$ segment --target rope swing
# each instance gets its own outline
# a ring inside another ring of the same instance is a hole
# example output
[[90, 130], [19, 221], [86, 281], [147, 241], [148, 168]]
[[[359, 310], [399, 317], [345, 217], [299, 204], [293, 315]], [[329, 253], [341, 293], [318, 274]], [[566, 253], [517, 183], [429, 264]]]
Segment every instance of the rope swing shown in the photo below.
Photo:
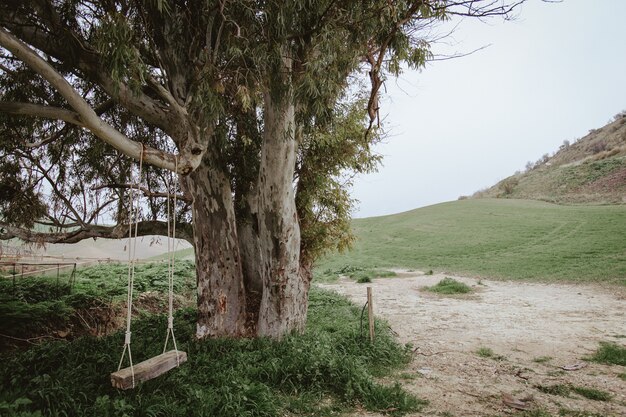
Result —
[[[135, 388], [136, 383], [145, 381], [155, 378], [172, 369], [179, 366], [187, 360], [187, 353], [178, 351], [174, 333], [173, 318], [173, 287], [175, 268], [175, 257], [174, 250], [176, 227], [175, 213], [177, 201], [176, 189], [177, 185], [177, 173], [174, 174], [173, 210], [170, 206], [171, 188], [172, 180], [168, 181], [167, 212], [168, 290], [168, 324], [163, 353], [140, 363], [136, 365], [133, 364], [131, 348], [131, 330], [133, 295], [135, 272], [135, 266], [137, 262], [136, 251], [139, 211], [139, 195], [142, 169], [143, 165], [143, 147], [139, 162], [139, 171], [135, 189], [131, 180], [130, 191], [128, 253], [129, 253], [127, 287], [127, 307], [125, 341], [122, 354], [119, 362], [117, 371], [111, 374], [111, 382], [114, 387], [122, 389]], [[129, 367], [121, 369], [126, 353], [128, 353]], [[167, 351], [170, 334], [174, 350]], [[175, 168], [177, 172], [178, 161], [176, 157]]]

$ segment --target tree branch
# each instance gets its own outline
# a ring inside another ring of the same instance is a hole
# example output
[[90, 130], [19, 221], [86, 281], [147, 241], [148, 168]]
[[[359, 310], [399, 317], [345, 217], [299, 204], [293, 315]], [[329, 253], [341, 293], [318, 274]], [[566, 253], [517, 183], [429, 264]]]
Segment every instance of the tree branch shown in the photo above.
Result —
[[61, 120], [81, 127], [86, 127], [78, 113], [74, 111], [57, 107], [21, 102], [0, 102], [0, 112], [11, 114], [38, 117], [49, 119]]
[[[105, 188], [112, 189], [137, 189], [136, 185], [132, 184], [104, 184], [99, 186], [91, 188], [95, 191], [100, 190]], [[174, 195], [166, 192], [156, 192], [152, 191], [145, 187], [139, 187], [139, 190], [143, 192], [144, 196], [149, 197], [174, 198]], [[176, 195], [177, 200], [180, 200], [189, 203], [192, 201], [189, 198], [181, 194]]]
[[[3, 20], [2, 24], [14, 34], [35, 48], [67, 64], [74, 67], [102, 87], [108, 94], [134, 114], [165, 131], [171, 136], [175, 137], [180, 124], [175, 112], [171, 112], [166, 106], [141, 91], [132, 91], [126, 84], [113, 80], [102, 68], [102, 56], [81, 37], [69, 27], [61, 22], [51, 5], [48, 7], [33, 4], [32, 7], [38, 10], [37, 17], [49, 25], [49, 29], [45, 30], [29, 21], [14, 11], [10, 12], [7, 20]], [[46, 8], [46, 12], [42, 12], [42, 7]]]
[[[0, 44], [25, 63], [50, 83], [68, 102], [73, 109], [79, 114], [85, 125], [92, 133], [124, 154], [135, 159], [143, 158], [144, 162], [175, 172], [176, 164], [176, 156], [144, 145], [131, 140], [100, 118], [87, 102], [80, 96], [61, 74], [60, 74], [29, 47], [4, 29], [0, 27]], [[202, 152], [196, 155], [192, 154], [178, 162], [178, 173], [187, 174], [197, 167], [201, 163]]]
[[[20, 239], [26, 242], [30, 242], [42, 244], [47, 243], [76, 243], [89, 238], [97, 238], [120, 239], [127, 238], [128, 234], [128, 225], [124, 224], [113, 226], [108, 226], [88, 225], [72, 231], [62, 232], [36, 232], [23, 228], [8, 225], [0, 223], [0, 240], [6, 240], [16, 238]], [[162, 221], [140, 221], [137, 226], [137, 236], [158, 235], [163, 236], [167, 236], [167, 223]], [[177, 223], [176, 232], [176, 238], [186, 240], [193, 245], [193, 235], [191, 224], [187, 223]]]

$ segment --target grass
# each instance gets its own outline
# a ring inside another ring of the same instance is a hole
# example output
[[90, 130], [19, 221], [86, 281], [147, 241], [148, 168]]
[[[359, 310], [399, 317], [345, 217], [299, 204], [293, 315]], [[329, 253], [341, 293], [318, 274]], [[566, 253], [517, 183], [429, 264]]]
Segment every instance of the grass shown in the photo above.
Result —
[[[77, 270], [75, 277], [74, 284], [70, 286], [69, 275], [61, 275], [57, 283], [56, 277], [32, 277], [16, 279], [15, 285], [9, 280], [0, 280], [0, 334], [4, 335], [0, 340], [0, 351], [24, 345], [25, 341], [21, 341], [11, 338], [26, 339], [48, 337], [56, 331], [64, 331], [72, 329], [79, 334], [89, 331], [94, 331], [97, 326], [108, 326], [103, 317], [98, 317], [97, 312], [106, 313], [125, 300], [127, 281], [127, 266], [120, 264], [105, 264]], [[135, 277], [135, 289], [137, 293], [151, 291], [167, 293], [167, 265], [163, 263], [137, 265]], [[176, 294], [187, 295], [194, 291], [195, 283], [195, 273], [193, 264], [189, 262], [178, 262], [176, 269], [174, 290]]]
[[[195, 310], [190, 308], [179, 310], [175, 317], [175, 329], [179, 349], [188, 352], [189, 361], [180, 368], [127, 392], [115, 390], [110, 386], [109, 373], [117, 368], [124, 336], [121, 332], [99, 338], [81, 337], [72, 341], [57, 341], [39, 344], [27, 350], [7, 352], [0, 354], [0, 415], [31, 416], [202, 416], [217, 415], [262, 416], [299, 415], [324, 416], [346, 412], [356, 406], [370, 411], [398, 415], [419, 410], [425, 403], [409, 394], [397, 384], [381, 384], [375, 380], [402, 367], [410, 360], [410, 350], [397, 344], [385, 323], [377, 323], [375, 343], [370, 343], [359, 334], [360, 309], [339, 295], [313, 288], [310, 293], [309, 316], [306, 333], [288, 336], [281, 343], [267, 339], [211, 340], [199, 341], [195, 339]], [[165, 315], [145, 313], [133, 321], [133, 356], [135, 363], [160, 353], [166, 332], [167, 322]], [[91, 288], [85, 280], [81, 285], [96, 292], [114, 290], [108, 287], [98, 290], [98, 285], [112, 280], [108, 268], [87, 271], [81, 279], [92, 280]], [[73, 313], [64, 293], [53, 300], [43, 299], [38, 302], [62, 302]], [[144, 277], [148, 291], [161, 285]]]
[[346, 265], [341, 268], [335, 270], [327, 269], [322, 272], [319, 269], [315, 271], [315, 278], [317, 282], [335, 282], [340, 276], [346, 276], [357, 281], [359, 283], [365, 283], [372, 282], [373, 279], [378, 278], [394, 277], [397, 276], [396, 272], [377, 268], [366, 268], [350, 265]]
[[622, 379], [622, 380], [626, 381], [626, 373], [620, 373], [619, 375], [618, 373], [618, 378]]
[[435, 285], [430, 287], [425, 287], [428, 291], [433, 292], [440, 294], [452, 295], [453, 294], [462, 294], [471, 292], [472, 290], [469, 286], [456, 280], [452, 278], [446, 277]]
[[607, 392], [593, 388], [578, 386], [567, 384], [555, 384], [553, 385], [538, 385], [534, 387], [542, 392], [550, 395], [554, 395], [566, 397], [570, 397], [571, 391], [590, 400], [607, 402], [611, 400], [611, 395]]
[[596, 362], [607, 364], [626, 366], [626, 347], [618, 345], [614, 343], [601, 342], [600, 346], [594, 355], [589, 359]]
[[593, 412], [588, 411], [568, 410], [570, 409], [561, 408], [559, 411], [559, 416], [566, 417], [608, 417], [604, 414], [601, 414]]
[[409, 269], [442, 271], [473, 276], [533, 281], [598, 282], [626, 285], [626, 223], [626, 206], [562, 206], [538, 201], [499, 199], [470, 199], [434, 205], [395, 215], [353, 220], [353, 227], [357, 240], [352, 250], [345, 253], [328, 256], [317, 263], [317, 271], [336, 271], [347, 266], [369, 269], [376, 268], [380, 269], [397, 267]]
[[481, 347], [477, 350], [476, 354], [480, 356], [486, 358], [490, 358], [494, 356], [494, 353], [492, 349], [487, 347]]
[[536, 358], [535, 359], [534, 357], [533, 362], [538, 363], [545, 363], [551, 361], [553, 358], [549, 356], [541, 356]]
[[610, 401], [611, 395], [607, 392], [600, 390], [592, 388], [583, 387], [577, 386], [573, 386], [572, 391], [588, 399], [596, 401]]
[[562, 396], [566, 397], [570, 395], [571, 391], [571, 387], [566, 384], [556, 384], [552, 385], [538, 385], [534, 387], [545, 394], [553, 395]]

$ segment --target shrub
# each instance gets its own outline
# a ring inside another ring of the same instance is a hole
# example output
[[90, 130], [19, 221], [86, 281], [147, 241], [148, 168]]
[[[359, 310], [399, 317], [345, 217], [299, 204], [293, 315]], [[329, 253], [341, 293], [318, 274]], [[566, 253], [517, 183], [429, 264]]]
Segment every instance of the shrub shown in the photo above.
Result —
[[425, 288], [429, 291], [434, 292], [441, 294], [457, 294], [468, 293], [472, 291], [469, 286], [456, 280], [452, 278], [446, 277], [434, 286]]
[[501, 191], [502, 191], [504, 195], [511, 195], [515, 188], [519, 183], [519, 179], [513, 176], [512, 176], [500, 182], [499, 187]]
[[607, 149], [607, 145], [606, 142], [602, 141], [597, 141], [599, 142], [595, 142], [591, 147], [591, 150], [593, 154], [597, 154], [606, 150]]

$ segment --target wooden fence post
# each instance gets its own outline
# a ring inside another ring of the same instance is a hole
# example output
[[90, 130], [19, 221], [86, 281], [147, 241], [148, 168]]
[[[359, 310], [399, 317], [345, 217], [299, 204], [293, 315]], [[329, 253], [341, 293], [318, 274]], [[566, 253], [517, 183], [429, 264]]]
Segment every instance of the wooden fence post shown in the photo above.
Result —
[[374, 325], [374, 315], [373, 311], [372, 292], [372, 287], [367, 287], [367, 297], [368, 311], [369, 327], [369, 331], [370, 341], [374, 341], [375, 334], [374, 331], [375, 330]]

